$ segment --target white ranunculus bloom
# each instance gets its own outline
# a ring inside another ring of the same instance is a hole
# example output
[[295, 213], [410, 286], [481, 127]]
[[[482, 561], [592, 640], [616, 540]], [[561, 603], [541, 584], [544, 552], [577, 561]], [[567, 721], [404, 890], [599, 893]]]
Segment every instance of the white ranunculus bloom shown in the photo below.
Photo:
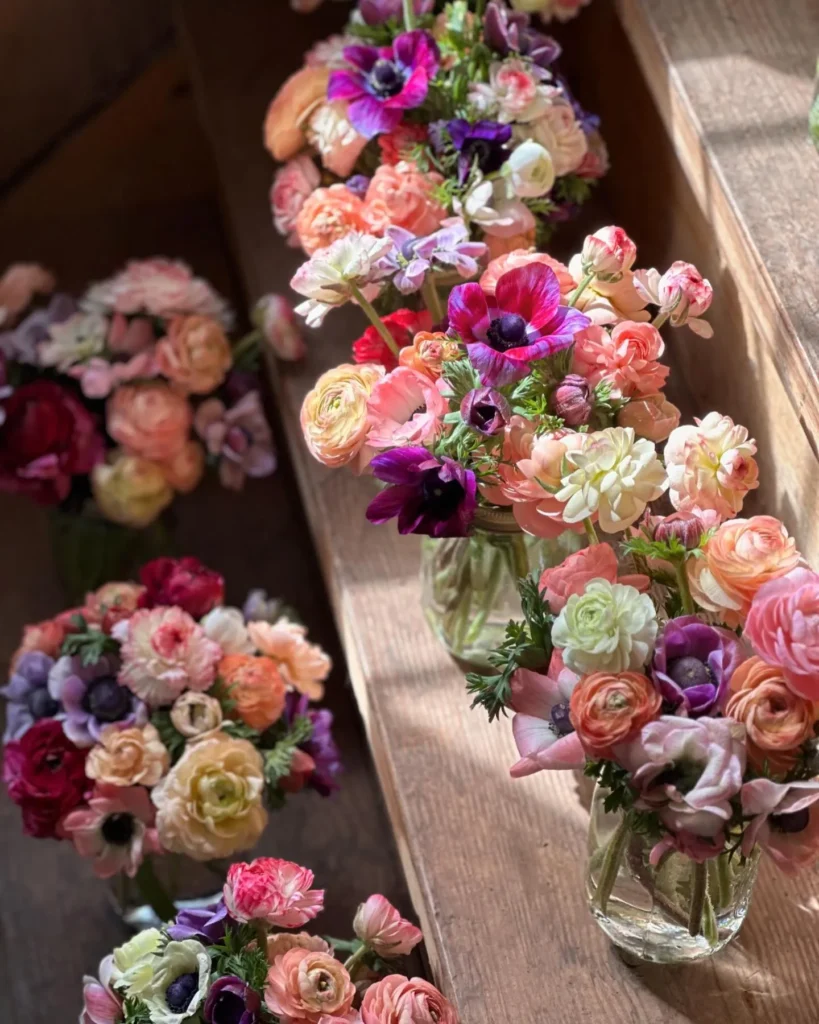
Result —
[[528, 138], [512, 151], [503, 171], [509, 178], [517, 198], [538, 198], [548, 194], [555, 182], [555, 173], [552, 159], [547, 149], [539, 143]]
[[239, 609], [231, 607], [216, 607], [206, 614], [200, 624], [208, 637], [220, 645], [225, 654], [253, 654], [255, 649], [248, 635], [243, 614]]

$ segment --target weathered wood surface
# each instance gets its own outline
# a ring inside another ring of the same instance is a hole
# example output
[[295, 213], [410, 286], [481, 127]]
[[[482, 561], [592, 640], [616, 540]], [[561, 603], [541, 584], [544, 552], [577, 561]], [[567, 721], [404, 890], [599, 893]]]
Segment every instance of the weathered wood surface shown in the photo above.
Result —
[[[465, 1024], [626, 1024], [676, 1024], [724, 1019], [740, 1024], [815, 1024], [817, 1013], [812, 967], [819, 948], [819, 888], [814, 877], [789, 884], [764, 865], [752, 914], [738, 942], [713, 962], [683, 969], [625, 968], [587, 914], [582, 885], [588, 790], [575, 776], [555, 774], [514, 782], [506, 774], [515, 752], [508, 725], [491, 725], [469, 708], [460, 673], [435, 642], [423, 618], [418, 581], [419, 545], [415, 539], [398, 537], [390, 527], [374, 528], [365, 523], [364, 508], [374, 492], [373, 482], [320, 468], [305, 452], [298, 428], [299, 403], [319, 372], [348, 358], [349, 344], [363, 326], [354, 312], [331, 313], [322, 329], [311, 334], [309, 358], [300, 366], [283, 367], [273, 376], [292, 455], [415, 906], [421, 918], [437, 980], [459, 1008]], [[221, 178], [239, 261], [251, 299], [271, 290], [283, 292], [298, 259], [273, 233], [266, 195], [273, 168], [260, 146], [260, 128], [267, 103], [284, 76], [297, 67], [311, 34], [327, 34], [329, 20], [300, 21], [266, 0], [245, 0], [231, 5], [180, 0], [178, 8]], [[589, 54], [589, 68], [604, 56]], [[326, 17], [339, 19], [329, 4]]]

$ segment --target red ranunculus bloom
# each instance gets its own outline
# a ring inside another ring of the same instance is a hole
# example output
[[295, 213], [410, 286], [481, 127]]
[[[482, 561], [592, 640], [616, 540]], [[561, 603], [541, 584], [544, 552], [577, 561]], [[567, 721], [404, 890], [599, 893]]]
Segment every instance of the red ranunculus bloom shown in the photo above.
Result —
[[93, 417], [76, 397], [56, 383], [46, 380], [38, 380], [16, 389], [3, 404], [5, 420], [0, 427], [0, 490], [25, 494], [42, 504], [51, 505], [63, 501], [70, 492], [72, 476], [87, 474], [104, 456], [104, 444]]
[[[415, 334], [431, 330], [431, 315], [425, 310], [417, 312], [407, 309], [400, 309], [382, 319], [400, 349], [412, 344]], [[384, 366], [388, 372], [398, 367], [398, 360], [377, 332], [371, 325], [353, 345], [353, 355], [356, 363], [378, 363]]]
[[188, 556], [178, 560], [166, 557], [158, 558], [146, 564], [141, 570], [140, 579], [145, 588], [139, 600], [140, 608], [151, 608], [158, 606], [178, 606], [196, 619], [200, 619], [216, 606], [224, 603], [224, 577], [204, 566], [197, 558]]
[[392, 132], [379, 135], [378, 142], [382, 156], [382, 162], [389, 165], [395, 165], [402, 161], [411, 159], [414, 148], [427, 140], [428, 134], [426, 126], [412, 123], [402, 123]]
[[86, 751], [79, 749], [66, 737], [61, 723], [54, 719], [42, 719], [31, 726], [19, 740], [10, 742], [5, 746], [3, 776], [11, 800], [21, 808], [24, 832], [37, 838], [63, 838], [59, 833], [58, 825], [62, 818], [82, 803], [91, 784], [85, 775]]

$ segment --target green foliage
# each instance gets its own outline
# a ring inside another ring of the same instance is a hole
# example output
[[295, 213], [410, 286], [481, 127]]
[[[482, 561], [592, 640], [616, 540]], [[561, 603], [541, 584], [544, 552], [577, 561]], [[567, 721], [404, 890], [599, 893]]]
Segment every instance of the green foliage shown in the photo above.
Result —
[[442, 375], [452, 393], [452, 402], [458, 405], [469, 392], [480, 386], [480, 380], [477, 372], [466, 357], [460, 359], [444, 361], [442, 368]]
[[161, 741], [168, 751], [172, 762], [175, 763], [182, 755], [187, 741], [185, 737], [176, 729], [171, 720], [169, 708], [155, 710], [151, 717], [151, 722], [158, 731]]
[[123, 1007], [123, 1020], [124, 1024], [151, 1024], [151, 1019], [149, 1010], [144, 1002], [135, 997], [128, 997], [124, 1000]]
[[644, 559], [653, 559], [667, 561], [677, 564], [685, 561], [688, 556], [693, 553], [688, 551], [678, 538], [673, 536], [666, 541], [658, 541], [649, 539], [645, 534], [638, 534], [623, 541], [622, 549], [625, 553], [637, 556]]
[[95, 627], [89, 626], [83, 616], [79, 614], [71, 617], [72, 628], [77, 631], [68, 635], [63, 642], [61, 650], [62, 655], [79, 657], [83, 666], [95, 665], [106, 654], [118, 654], [120, 647], [118, 642]]
[[268, 800], [275, 807], [284, 798], [278, 783], [289, 774], [296, 749], [310, 739], [313, 729], [310, 719], [306, 715], [295, 718], [289, 730], [269, 749], [263, 750], [263, 769]]
[[223, 942], [209, 947], [213, 970], [218, 977], [229, 975], [238, 977], [259, 993], [263, 993], [269, 966], [265, 950], [258, 947], [247, 948], [256, 937], [254, 929], [248, 925], [228, 927]]
[[596, 779], [599, 785], [608, 792], [604, 799], [604, 808], [607, 813], [614, 813], [618, 811], [627, 812], [631, 810], [635, 799], [635, 794], [629, 784], [629, 774], [626, 769], [609, 760], [600, 760], [596, 761], [588, 760], [583, 771], [586, 775]]
[[224, 719], [222, 725], [222, 730], [234, 738], [247, 740], [258, 747], [261, 734], [255, 729], [238, 720], [232, 719]]
[[575, 174], [569, 174], [557, 179], [552, 196], [558, 203], [568, 202], [580, 205], [586, 202], [591, 193], [592, 185], [590, 181]]

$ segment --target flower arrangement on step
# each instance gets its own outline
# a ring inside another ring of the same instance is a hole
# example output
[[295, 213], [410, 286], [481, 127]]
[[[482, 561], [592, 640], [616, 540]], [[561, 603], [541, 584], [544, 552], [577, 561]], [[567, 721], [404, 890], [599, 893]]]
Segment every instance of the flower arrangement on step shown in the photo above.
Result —
[[[587, 433], [580, 448], [564, 453], [555, 482], [540, 476], [569, 520], [582, 522], [590, 534], [622, 532], [620, 539], [598, 542], [520, 583], [524, 619], [508, 623], [505, 641], [491, 658], [496, 675], [468, 677], [468, 689], [492, 719], [511, 710], [520, 759], [510, 771], [515, 778], [546, 770], [584, 769], [598, 784], [593, 804], [588, 888], [593, 912], [614, 942], [638, 956], [665, 962], [709, 955], [735, 935], [747, 911], [760, 850], [790, 874], [819, 858], [819, 576], [806, 567], [784, 524], [769, 515], [740, 516], [747, 493], [758, 486], [755, 441], [728, 417], [713, 411], [693, 425], [678, 426], [669, 435], [661, 461], [650, 440], [636, 459], [620, 427]], [[671, 506], [649, 508], [649, 503], [666, 494]]]
[[270, 106], [264, 126], [265, 145], [276, 160], [285, 164], [276, 173], [271, 191], [273, 218], [278, 231], [311, 257], [357, 232], [389, 241], [397, 273], [379, 301], [386, 312], [421, 290], [435, 320], [442, 318], [436, 287], [456, 273], [466, 277], [469, 264], [452, 253], [454, 248], [482, 241], [494, 257], [518, 248], [545, 244], [557, 224], [571, 218], [608, 167], [597, 119], [583, 111], [554, 67], [561, 47], [539, 29], [530, 12], [578, 8], [578, 3], [507, 4], [505, 0], [435, 4], [430, 0], [360, 0], [344, 33], [318, 44], [306, 55], [305, 66], [284, 84]]
[[3, 776], [11, 800], [20, 807], [25, 834], [70, 841], [101, 879], [123, 874], [136, 879], [144, 899], [164, 921], [173, 905], [157, 880], [153, 862], [162, 854], [176, 854], [202, 863], [227, 858], [253, 847], [266, 827], [269, 812], [307, 785], [329, 796], [342, 766], [331, 733], [332, 713], [310, 706], [320, 699], [332, 663], [320, 647], [308, 641], [306, 628], [288, 618], [281, 603], [256, 590], [242, 609], [225, 606], [223, 577], [190, 558], [154, 560], [141, 570], [141, 583], [113, 582], [88, 595], [83, 605], [25, 629], [21, 645], [12, 658], [9, 684], [0, 691], [7, 700]]
[[[510, 0], [510, 6], [513, 11], [537, 15], [542, 22], [546, 23], [553, 19], [563, 23], [575, 17], [591, 0]], [[401, 16], [403, 0], [360, 0], [358, 7], [360, 17], [363, 23], [370, 25], [380, 24]], [[291, 8], [298, 13], [311, 13], [323, 4], [325, 0], [291, 0]], [[417, 14], [431, 13], [438, 7], [444, 6], [440, 0], [416, 0], [415, 9]]]
[[299, 929], [316, 918], [324, 908], [324, 890], [313, 889], [314, 873], [294, 863], [269, 857], [231, 866], [221, 900], [207, 908], [182, 912], [164, 927], [144, 930], [101, 961], [98, 978], [84, 978], [82, 1024], [263, 1024], [459, 1024], [454, 1006], [429, 982], [397, 973], [396, 966], [422, 939], [421, 932], [381, 895], [373, 895], [359, 907], [353, 923], [354, 939], [347, 941], [322, 938]]
[[[589, 236], [568, 267], [544, 253], [521, 249], [492, 260], [477, 281], [458, 285], [449, 293], [447, 331], [431, 331], [408, 310], [381, 320], [370, 305], [374, 327], [354, 344], [354, 360], [325, 372], [303, 402], [301, 421], [306, 443], [315, 457], [327, 466], [366, 470], [387, 486], [370, 502], [366, 517], [375, 524], [397, 519], [399, 531], [458, 541], [427, 548], [425, 605], [447, 647], [464, 659], [480, 658], [480, 648], [498, 641], [518, 599], [514, 582], [542, 558], [559, 561], [579, 545], [590, 526], [574, 500], [568, 507], [561, 491], [561, 467], [565, 458], [580, 458], [589, 437], [602, 430], [623, 467], [651, 499], [662, 475], [652, 442], [663, 440], [679, 422], [679, 412], [662, 394], [669, 371], [661, 362], [665, 346], [658, 329], [665, 322], [708, 334], [711, 328], [700, 318], [711, 302], [711, 286], [688, 264], [676, 263], [662, 276], [655, 270], [635, 271], [636, 247], [622, 229], [608, 226]], [[332, 247], [340, 256], [333, 291], [322, 291], [330, 275], [327, 257], [319, 252], [296, 277], [315, 282], [313, 309], [351, 298], [383, 273], [382, 241], [366, 236], [349, 236]], [[600, 527], [609, 533], [619, 530], [632, 511], [614, 502], [600, 510]], [[475, 536], [471, 546], [457, 539]]]

